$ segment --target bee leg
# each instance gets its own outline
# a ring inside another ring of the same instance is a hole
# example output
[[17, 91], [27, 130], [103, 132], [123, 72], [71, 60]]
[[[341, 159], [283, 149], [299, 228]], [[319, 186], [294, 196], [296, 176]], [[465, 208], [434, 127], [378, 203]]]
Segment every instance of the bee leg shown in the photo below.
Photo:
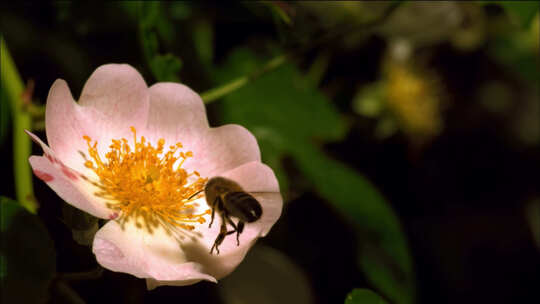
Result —
[[239, 246], [239, 236], [243, 231], [244, 227], [244, 223], [243, 221], [239, 221], [237, 225], [237, 233], [236, 237], [237, 241], [237, 246]]
[[233, 231], [228, 231], [227, 234], [228, 235], [236, 232], [237, 246], [239, 246], [239, 235], [243, 232], [244, 226], [244, 222], [242, 221], [238, 221], [238, 224], [234, 224], [234, 223], [230, 218], [226, 218], [229, 223], [234, 229]]
[[219, 255], [219, 250], [218, 248], [219, 246], [223, 241], [227, 234], [228, 234], [225, 220], [223, 216], [222, 217], [222, 222], [220, 230], [220, 232], [217, 237], [210, 251], [210, 254], [212, 254], [214, 247], [216, 250], [216, 254]]
[[216, 206], [218, 202], [217, 202], [219, 198], [217, 196], [216, 199], [214, 201], [211, 206], [212, 210], [211, 216], [211, 220], [209, 224], [209, 227], [210, 229], [214, 220]]
[[211, 228], [213, 221], [214, 221], [215, 209], [212, 209], [211, 218], [211, 220], [209, 224], [209, 228]]
[[228, 234], [231, 234], [237, 231], [238, 229], [236, 224], [228, 217], [226, 218], [228, 223], [232, 226], [234, 230], [233, 231], [229, 231]]

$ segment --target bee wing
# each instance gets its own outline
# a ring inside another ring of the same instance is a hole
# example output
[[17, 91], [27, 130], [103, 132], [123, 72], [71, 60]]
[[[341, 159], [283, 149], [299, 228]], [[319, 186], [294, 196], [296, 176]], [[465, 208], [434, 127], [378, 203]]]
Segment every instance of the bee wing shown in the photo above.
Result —
[[278, 192], [247, 192], [260, 202], [262, 205], [263, 203], [263, 202], [271, 200], [282, 199], [281, 196], [282, 195]]
[[275, 223], [280, 216], [282, 211], [283, 201], [281, 194], [278, 192], [247, 192], [251, 195], [259, 202], [263, 210], [261, 218], [255, 222], [249, 224], [252, 225], [259, 225], [262, 229], [260, 233], [261, 236], [265, 236], [269, 231], [273, 223]]

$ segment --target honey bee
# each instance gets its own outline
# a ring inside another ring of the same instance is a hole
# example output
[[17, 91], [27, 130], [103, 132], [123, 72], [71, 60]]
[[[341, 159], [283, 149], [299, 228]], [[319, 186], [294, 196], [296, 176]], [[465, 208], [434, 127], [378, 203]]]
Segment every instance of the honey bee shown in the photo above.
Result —
[[[219, 254], [219, 246], [227, 236], [236, 232], [237, 247], [239, 244], [239, 236], [243, 231], [245, 223], [251, 223], [257, 221], [262, 216], [262, 208], [259, 202], [251, 195], [243, 190], [239, 184], [232, 180], [222, 177], [213, 177], [206, 184], [204, 190], [208, 205], [212, 208], [211, 219], [209, 226], [210, 229], [216, 212], [221, 216], [221, 226], [220, 231], [210, 251], [211, 255], [215, 247], [215, 251]], [[234, 230], [228, 231], [227, 227], [227, 222]], [[232, 221], [231, 216], [238, 219], [236, 224]]]

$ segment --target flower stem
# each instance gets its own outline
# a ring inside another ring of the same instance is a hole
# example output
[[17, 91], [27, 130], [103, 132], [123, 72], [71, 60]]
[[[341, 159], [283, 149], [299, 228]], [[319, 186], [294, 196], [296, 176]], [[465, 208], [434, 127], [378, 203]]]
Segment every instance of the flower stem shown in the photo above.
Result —
[[226, 84], [216, 88], [214, 88], [201, 94], [201, 97], [206, 105], [238, 89], [242, 87], [249, 82], [255, 80], [263, 74], [276, 68], [283, 64], [287, 59], [287, 55], [281, 55], [274, 58], [264, 65], [261, 69], [256, 71], [253, 73], [237, 78]]
[[32, 175], [29, 164], [28, 159], [31, 153], [31, 143], [29, 137], [25, 135], [24, 130], [30, 130], [32, 125], [31, 115], [24, 109], [22, 101], [22, 96], [24, 89], [23, 83], [15, 65], [8, 51], [4, 38], [0, 36], [0, 53], [1, 71], [0, 75], [2, 90], [5, 90], [6, 96], [10, 101], [13, 120], [13, 160], [15, 184], [16, 196], [18, 202], [30, 212], [35, 214], [37, 210], [37, 205], [33, 193]]

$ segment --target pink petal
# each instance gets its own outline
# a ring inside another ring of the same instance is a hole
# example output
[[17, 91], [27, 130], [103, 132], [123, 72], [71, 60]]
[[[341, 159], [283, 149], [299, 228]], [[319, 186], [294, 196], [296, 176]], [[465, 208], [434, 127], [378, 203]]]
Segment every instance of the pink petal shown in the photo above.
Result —
[[99, 263], [103, 266], [113, 271], [129, 273], [140, 278], [152, 279], [149, 283], [149, 289], [161, 285], [183, 285], [192, 284], [202, 280], [216, 282], [215, 278], [205, 273], [202, 265], [187, 260], [180, 247], [178, 241], [168, 236], [157, 228], [152, 235], [127, 223], [123, 229], [116, 221], [110, 221], [97, 232], [93, 244], [93, 251]]
[[84, 161], [77, 151], [87, 152], [87, 145], [81, 136], [88, 135], [94, 140], [99, 140], [98, 149], [102, 156], [108, 147], [112, 138], [131, 138], [130, 126], [134, 126], [139, 130], [145, 129], [149, 105], [149, 97], [148, 90], [144, 81], [138, 72], [129, 65], [110, 64], [101, 66], [90, 76], [83, 89], [79, 104], [75, 102], [65, 81], [58, 79], [52, 86], [47, 99], [46, 114], [46, 128], [47, 136], [50, 146], [67, 165], [78, 170], [82, 170]]
[[246, 192], [274, 192], [279, 193], [280, 191], [277, 179], [272, 169], [268, 166], [260, 162], [249, 162], [219, 175], [233, 180], [240, 184]]
[[208, 122], [206, 116], [206, 112], [201, 98], [193, 91], [185, 85], [174, 83], [157, 83], [149, 88], [150, 100], [147, 130], [154, 134], [154, 139], [164, 138], [169, 142], [180, 140], [192, 140], [205, 132], [208, 128]]
[[[158, 281], [154, 279], [146, 279], [147, 287], [148, 290], [152, 290], [160, 286], [186, 286], [195, 284], [201, 281], [201, 279], [184, 280], [174, 281]], [[217, 283], [217, 280], [213, 279], [215, 280], [207, 280], [212, 282]], [[187, 263], [183, 265], [187, 265], [192, 264], [198, 265], [199, 264], [191, 263]]]
[[65, 170], [77, 176], [75, 171], [62, 167], [61, 163], [52, 163], [47, 157], [35, 156], [30, 156], [29, 161], [35, 174], [45, 182], [65, 201], [74, 206], [99, 218], [108, 218], [112, 212], [104, 206], [104, 202], [92, 195], [91, 186], [85, 182], [80, 178], [74, 179], [67, 175]]
[[63, 200], [72, 205], [99, 218], [109, 218], [112, 212], [106, 206], [105, 201], [92, 194], [99, 189], [87, 181], [90, 177], [84, 174], [89, 170], [82, 172], [73, 169], [63, 163], [48, 146], [35, 135], [29, 131], [25, 130], [32, 140], [41, 147], [44, 152], [44, 156], [30, 156], [29, 161], [36, 176], [48, 184]]
[[160, 138], [164, 138], [167, 144], [174, 144], [178, 141], [182, 143], [186, 151], [193, 151], [194, 157], [185, 161], [184, 168], [198, 171], [203, 176], [208, 176], [229, 170], [251, 161], [260, 161], [260, 153], [255, 137], [246, 129], [237, 125], [228, 125], [209, 129], [204, 105], [200, 97], [189, 88], [181, 84], [169, 83], [159, 83], [150, 87], [150, 106], [147, 129], [150, 134], [145, 135], [156, 141]]
[[129, 127], [134, 126], [139, 129], [145, 128], [149, 107], [149, 95], [147, 85], [139, 72], [129, 65], [125, 64], [107, 64], [99, 67], [94, 71], [85, 84], [79, 100], [79, 105], [85, 108], [91, 108], [103, 115], [103, 120], [99, 125], [104, 132], [110, 132], [116, 129], [125, 130], [129, 134]]
[[93, 129], [91, 124], [85, 124], [84, 113], [80, 106], [76, 104], [66, 83], [64, 80], [59, 79], [54, 82], [51, 88], [47, 99], [46, 112], [46, 132], [48, 142], [59, 158], [68, 166], [77, 170], [84, 170], [84, 159], [76, 151], [86, 151], [87, 147], [86, 142], [82, 139], [83, 135], [88, 135], [95, 138], [96, 134]]
[[198, 171], [204, 177], [214, 176], [230, 170], [249, 162], [260, 162], [260, 151], [255, 137], [246, 129], [239, 125], [231, 124], [209, 129], [202, 136], [184, 144], [185, 149], [193, 151], [193, 157], [188, 159], [183, 166], [185, 168]]

